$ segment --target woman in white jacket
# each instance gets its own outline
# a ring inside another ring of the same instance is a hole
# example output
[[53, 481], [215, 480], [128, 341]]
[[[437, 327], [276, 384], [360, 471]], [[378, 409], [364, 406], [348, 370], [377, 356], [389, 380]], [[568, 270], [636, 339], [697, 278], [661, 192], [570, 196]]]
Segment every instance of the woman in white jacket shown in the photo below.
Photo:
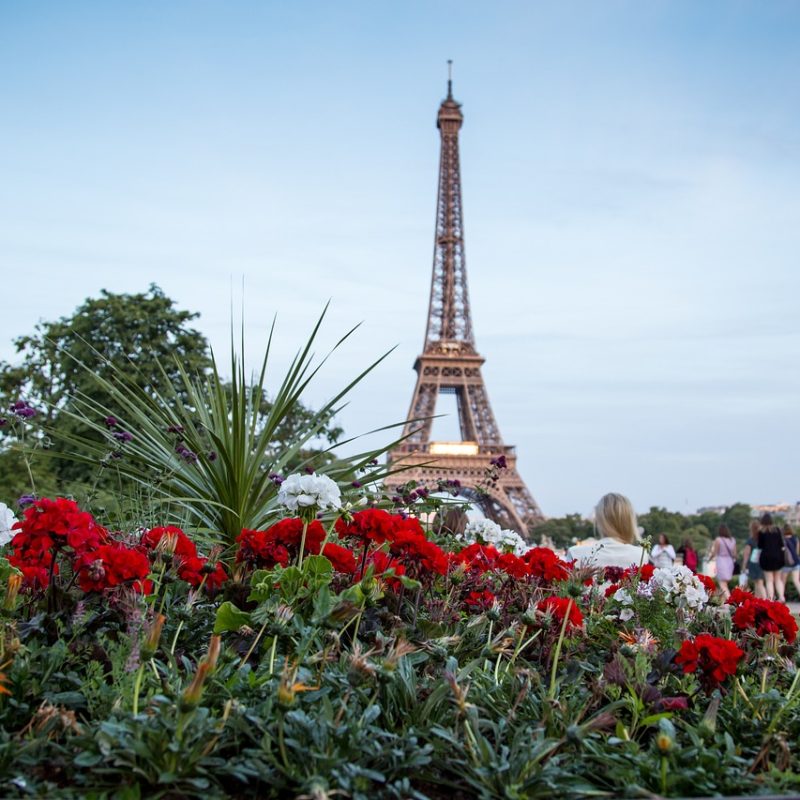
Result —
[[597, 543], [573, 546], [567, 550], [567, 559], [576, 561], [579, 565], [597, 567], [615, 566], [625, 568], [632, 566], [640, 566], [647, 561], [645, 550], [637, 544], [638, 538], [638, 527], [635, 513], [631, 503], [625, 496], [610, 492], [600, 499], [595, 509], [595, 526], [601, 537]]

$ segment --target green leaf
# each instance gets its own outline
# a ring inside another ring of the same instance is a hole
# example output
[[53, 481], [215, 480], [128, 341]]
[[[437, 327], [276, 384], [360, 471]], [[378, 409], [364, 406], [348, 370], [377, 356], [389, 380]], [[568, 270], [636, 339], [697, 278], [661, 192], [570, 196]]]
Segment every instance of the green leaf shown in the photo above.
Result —
[[238, 631], [242, 626], [250, 624], [251, 618], [250, 614], [241, 610], [229, 601], [224, 601], [217, 611], [213, 632], [217, 634], [229, 631]]
[[396, 578], [406, 589], [415, 590], [421, 588], [422, 583], [405, 575], [397, 575]]

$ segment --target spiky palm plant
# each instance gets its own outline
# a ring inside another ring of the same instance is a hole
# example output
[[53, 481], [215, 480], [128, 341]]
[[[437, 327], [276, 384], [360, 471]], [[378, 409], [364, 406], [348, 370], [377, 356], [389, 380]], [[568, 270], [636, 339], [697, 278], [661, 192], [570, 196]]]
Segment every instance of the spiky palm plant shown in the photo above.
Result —
[[[95, 375], [94, 380], [112, 400], [108, 408], [84, 393], [73, 398], [66, 412], [87, 428], [103, 435], [101, 444], [95, 438], [52, 431], [54, 438], [61, 441], [59, 455], [100, 464], [136, 485], [163, 509], [163, 515], [187, 524], [222, 544], [230, 546], [243, 528], [260, 528], [274, 515], [277, 487], [273, 477], [291, 463], [303, 465], [302, 448], [317, 437], [350, 391], [392, 351], [388, 351], [362, 371], [312, 415], [293, 443], [281, 448], [274, 447], [275, 433], [286, 418], [298, 409], [302, 395], [327, 360], [359, 327], [351, 328], [318, 363], [311, 352], [327, 310], [326, 306], [306, 341], [273, 392], [271, 406], [263, 414], [262, 399], [266, 393], [275, 323], [271, 328], [257, 380], [249, 380], [243, 363], [244, 334], [238, 352], [231, 335], [231, 381], [224, 381], [213, 353], [210, 373], [203, 375], [190, 375], [179, 365], [180, 380], [178, 387], [167, 380], [161, 392], [143, 389], [131, 375], [132, 364], [107, 364], [111, 370], [111, 380]], [[343, 459], [335, 458], [321, 470], [337, 481], [351, 481], [358, 473], [360, 482], [378, 481], [386, 472], [375, 462], [393, 443]], [[349, 438], [326, 449], [326, 454], [354, 440]], [[378, 430], [389, 431], [396, 424]]]

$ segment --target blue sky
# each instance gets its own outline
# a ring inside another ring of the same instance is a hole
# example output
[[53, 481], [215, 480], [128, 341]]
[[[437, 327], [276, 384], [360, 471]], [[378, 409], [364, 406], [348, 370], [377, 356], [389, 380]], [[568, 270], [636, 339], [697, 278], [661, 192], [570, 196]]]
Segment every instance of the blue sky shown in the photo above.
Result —
[[641, 511], [656, 503], [683, 511], [714, 502], [798, 500], [800, 298], [800, 6], [793, 2], [335, 3], [197, 2], [162, 3], [0, 2], [0, 260], [7, 300], [0, 322], [0, 358], [12, 358], [11, 338], [31, 331], [37, 320], [61, 317], [98, 290], [141, 291], [154, 280], [182, 306], [202, 313], [199, 326], [218, 347], [225, 344], [233, 307], [243, 306], [254, 362], [272, 313], [279, 314], [279, 364], [299, 344], [326, 300], [332, 299], [327, 338], [363, 319], [362, 330], [325, 373], [309, 399], [318, 403], [371, 359], [397, 343], [397, 350], [361, 388], [341, 418], [349, 434], [405, 418], [413, 385], [412, 363], [422, 344], [431, 266], [438, 142], [434, 116], [445, 89], [445, 60], [453, 57], [455, 94], [466, 116], [461, 140], [468, 271], [476, 335], [492, 403], [506, 441], [517, 445], [521, 472], [546, 513], [587, 512], [605, 490], [627, 492]]

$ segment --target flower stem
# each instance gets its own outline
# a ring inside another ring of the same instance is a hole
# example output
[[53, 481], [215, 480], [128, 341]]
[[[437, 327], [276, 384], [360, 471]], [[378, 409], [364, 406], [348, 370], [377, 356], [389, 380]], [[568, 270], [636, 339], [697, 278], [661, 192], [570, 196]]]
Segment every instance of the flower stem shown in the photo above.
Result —
[[304, 518], [303, 523], [303, 527], [300, 545], [300, 549], [298, 563], [298, 568], [301, 568], [303, 563], [306, 538], [307, 532], [309, 525], [309, 520], [306, 518]]
[[134, 717], [138, 714], [139, 698], [143, 676], [145, 668], [145, 664], [143, 662], [139, 667], [134, 684], [132, 709]]
[[574, 601], [570, 598], [564, 617], [559, 636], [554, 653], [549, 691], [549, 699], [555, 698], [557, 669], [566, 629], [569, 622], [569, 615]]

